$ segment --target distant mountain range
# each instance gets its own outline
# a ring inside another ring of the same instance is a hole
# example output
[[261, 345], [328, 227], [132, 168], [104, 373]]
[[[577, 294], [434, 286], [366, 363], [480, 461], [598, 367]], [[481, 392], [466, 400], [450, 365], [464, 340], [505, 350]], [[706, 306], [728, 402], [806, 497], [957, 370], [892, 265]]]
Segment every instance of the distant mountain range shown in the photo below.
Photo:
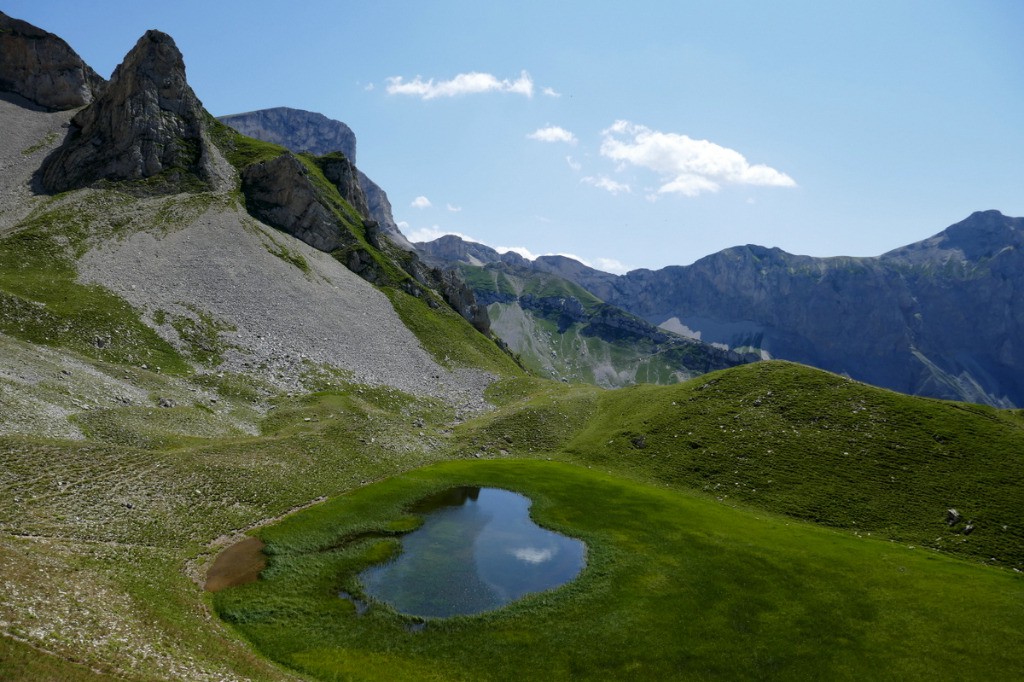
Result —
[[[564, 256], [545, 256], [529, 261], [451, 236], [417, 246], [428, 261], [455, 267], [515, 267], [546, 275], [556, 275], [585, 289], [598, 299], [642, 318], [654, 326], [738, 352], [801, 362], [904, 393], [1009, 407], [1024, 404], [1024, 219], [1007, 217], [995, 210], [976, 213], [932, 237], [876, 257], [815, 258], [752, 245], [727, 249], [686, 266], [636, 270], [620, 276], [596, 270]], [[487, 301], [489, 284], [477, 291]]]

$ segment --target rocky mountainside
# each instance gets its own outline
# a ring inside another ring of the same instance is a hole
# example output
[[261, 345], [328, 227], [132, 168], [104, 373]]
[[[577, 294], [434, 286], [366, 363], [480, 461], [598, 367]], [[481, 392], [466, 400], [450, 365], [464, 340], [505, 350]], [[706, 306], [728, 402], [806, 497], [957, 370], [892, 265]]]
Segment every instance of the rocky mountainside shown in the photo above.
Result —
[[[406, 324], [417, 321], [417, 332], [462, 327], [470, 345], [479, 348], [477, 367], [513, 366], [492, 341], [470, 330], [456, 311], [487, 332], [487, 319], [462, 282], [431, 269], [381, 235], [358, 186], [358, 171], [343, 154], [301, 155], [240, 135], [209, 116], [187, 82], [183, 58], [169, 35], [149, 30], [128, 53], [107, 84], [85, 76], [93, 73], [63, 41], [29, 25], [3, 18], [12, 28], [0, 33], [5, 60], [27, 35], [37, 42], [35, 69], [52, 77], [20, 78], [18, 68], [3, 71], [6, 92], [0, 94], [0, 197], [0, 335], [5, 431], [81, 435], [73, 421], [83, 401], [41, 387], [32, 348], [46, 367], [81, 367], [90, 362], [123, 363], [180, 374], [238, 375], [271, 391], [296, 389], [334, 375], [477, 406], [487, 373], [452, 360], [457, 354], [436, 345], [428, 351]], [[112, 395], [91, 400], [150, 401], [146, 394], [111, 374]], [[79, 110], [48, 112], [36, 103], [40, 82], [47, 82], [49, 102], [79, 102]], [[209, 390], [184, 383], [177, 387], [177, 400], [205, 400]], [[68, 75], [68, 63], [81, 67]]]
[[615, 306], [605, 303], [578, 285], [560, 276], [538, 270], [530, 262], [512, 251], [501, 254], [487, 246], [449, 235], [433, 241], [416, 245], [425, 261], [433, 265], [456, 269], [472, 288], [478, 302], [487, 307], [492, 329], [527, 366], [540, 374], [572, 382], [585, 382], [611, 388], [641, 383], [675, 383], [712, 370], [733, 366], [756, 359], [756, 355], [739, 353], [684, 337], [656, 326]]
[[[727, 249], [688, 265], [636, 271], [620, 276], [598, 271], [565, 257], [540, 257], [529, 265], [536, 271], [560, 275], [601, 298], [668, 330], [734, 349], [809, 364], [904, 393], [1006, 406], [1024, 406], [1024, 219], [981, 211], [924, 241], [871, 258], [816, 258], [789, 254], [779, 249], [749, 245]], [[477, 245], [448, 245], [443, 248], [451, 257], [488, 262]]]
[[[318, 113], [286, 107], [277, 107], [263, 110], [218, 117], [220, 121], [247, 136], [282, 146], [296, 153], [308, 152], [318, 156], [340, 151], [353, 165], [357, 163], [357, 145], [356, 136], [348, 125]], [[357, 170], [357, 181], [367, 204], [368, 215], [395, 244], [407, 250], [412, 250], [412, 245], [401, 232], [393, 217], [391, 205], [386, 192], [362, 172]]]
[[227, 184], [229, 171], [224, 163], [218, 165], [207, 130], [207, 115], [201, 103], [187, 83], [182, 55], [169, 35], [150, 30], [142, 37], [117, 68], [103, 91], [71, 120], [71, 127], [63, 144], [45, 160], [40, 173], [43, 187], [50, 192], [59, 192], [116, 181], [146, 180], [145, 191], [181, 191], [189, 189], [217, 189]]
[[0, 12], [0, 92], [14, 92], [33, 103], [50, 110], [64, 110], [77, 108], [89, 103], [103, 89], [104, 80], [90, 68], [64, 40], [50, 33]]

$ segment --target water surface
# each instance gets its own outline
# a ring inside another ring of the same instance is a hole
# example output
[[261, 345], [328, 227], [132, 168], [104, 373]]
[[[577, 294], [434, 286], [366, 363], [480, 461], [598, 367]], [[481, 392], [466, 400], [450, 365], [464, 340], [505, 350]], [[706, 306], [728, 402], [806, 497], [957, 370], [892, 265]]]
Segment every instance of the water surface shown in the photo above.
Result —
[[366, 594], [407, 615], [433, 617], [474, 614], [497, 608], [531, 593], [552, 589], [575, 578], [584, 567], [585, 545], [580, 541], [540, 527], [529, 516], [530, 500], [525, 496], [495, 488], [460, 487], [451, 489], [420, 501], [411, 510], [427, 517], [421, 527], [402, 537], [402, 551], [395, 560], [366, 569], [359, 577]]

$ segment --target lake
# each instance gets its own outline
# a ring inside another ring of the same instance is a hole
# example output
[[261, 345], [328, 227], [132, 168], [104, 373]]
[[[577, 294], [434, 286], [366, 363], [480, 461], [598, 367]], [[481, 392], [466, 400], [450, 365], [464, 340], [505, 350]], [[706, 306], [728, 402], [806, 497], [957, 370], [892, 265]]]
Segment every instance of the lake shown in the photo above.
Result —
[[553, 589], [575, 578], [584, 567], [586, 547], [582, 541], [539, 527], [529, 516], [530, 498], [499, 488], [459, 487], [447, 490], [417, 502], [410, 511], [426, 516], [423, 525], [401, 538], [402, 551], [394, 560], [367, 569], [358, 576], [367, 596], [388, 604], [402, 614], [424, 617], [443, 617], [474, 614], [498, 608], [529, 594]]

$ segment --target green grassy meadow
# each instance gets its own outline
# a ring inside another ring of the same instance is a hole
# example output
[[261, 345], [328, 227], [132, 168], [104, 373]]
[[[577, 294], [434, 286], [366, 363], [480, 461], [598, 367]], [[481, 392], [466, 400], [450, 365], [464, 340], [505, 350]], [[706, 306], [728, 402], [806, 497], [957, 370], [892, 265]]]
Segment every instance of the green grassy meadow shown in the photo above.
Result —
[[[323, 679], [843, 679], [991, 679], [1024, 672], [1024, 653], [1017, 644], [1023, 619], [1024, 582], [1015, 574], [882, 540], [863, 538], [747, 508], [732, 508], [704, 495], [670, 490], [563, 463], [521, 460], [450, 462], [419, 470], [363, 488], [305, 511], [260, 532], [271, 559], [261, 581], [215, 594], [214, 608], [265, 653], [284, 664]], [[489, 485], [518, 491], [534, 499], [533, 516], [543, 525], [583, 539], [588, 544], [588, 566], [579, 579], [555, 591], [534, 595], [490, 614], [428, 621], [424, 630], [410, 633], [405, 618], [378, 604], [362, 617], [336, 592], [357, 589], [354, 574], [395, 550], [393, 540], [344, 540], [369, 531], [387, 531], [388, 524], [408, 525], [402, 507], [431, 492], [454, 485]]]
[[[1024, 413], [903, 396], [788, 362], [765, 362], [714, 372], [680, 384], [608, 390], [528, 376], [502, 349], [453, 312], [401, 291], [401, 276], [381, 287], [402, 320], [441, 365], [456, 372], [470, 367], [492, 373], [487, 412], [359, 383], [332, 367], [302, 364], [302, 391], [273, 387], [261, 367], [219, 372], [232, 330], [198, 309], [139, 311], [107, 289], [78, 281], [77, 259], [96, 245], [143, 228], [159, 233], [187, 223], [215, 204], [226, 208], [240, 201], [235, 194], [192, 194], [144, 201], [109, 189], [49, 197], [0, 241], [0, 457], [0, 680], [591, 679], [1023, 679], [1024, 668]], [[588, 543], [588, 567], [577, 581], [486, 615], [430, 622], [421, 633], [406, 630], [407, 620], [380, 606], [359, 618], [337, 590], [358, 591], [352, 577], [363, 567], [395, 553], [398, 535], [417, 525], [404, 506], [434, 490], [461, 484], [494, 485], [529, 495], [537, 521]], [[270, 563], [260, 581], [212, 595], [203, 592], [204, 574], [220, 550], [249, 533], [265, 539]], [[236, 165], [277, 156], [279, 147], [228, 139]], [[309, 264], [287, 249], [285, 235], [265, 247], [309, 276]], [[155, 328], [170, 325], [181, 339], [173, 346]], [[963, 517], [947, 524], [950, 507]]]

